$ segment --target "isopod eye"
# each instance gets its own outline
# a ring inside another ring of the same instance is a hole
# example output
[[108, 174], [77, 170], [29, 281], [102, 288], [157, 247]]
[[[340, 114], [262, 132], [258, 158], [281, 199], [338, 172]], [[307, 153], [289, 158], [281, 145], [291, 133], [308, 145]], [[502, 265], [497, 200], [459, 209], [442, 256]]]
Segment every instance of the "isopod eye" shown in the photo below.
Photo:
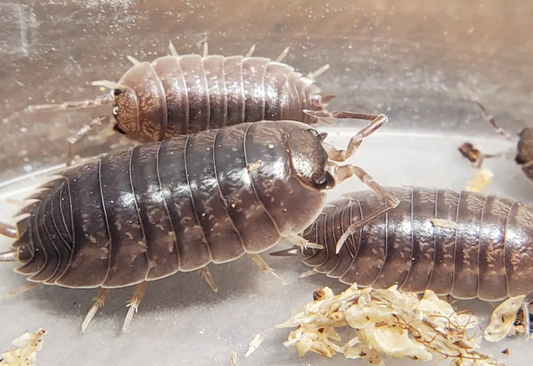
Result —
[[334, 178], [330, 173], [326, 171], [316, 180], [315, 180], [314, 184], [315, 188], [320, 189], [328, 189], [334, 187], [335, 183], [335, 179]]
[[308, 131], [317, 139], [321, 136], [320, 135], [317, 130], [313, 129], [309, 129]]
[[120, 128], [118, 124], [116, 124], [113, 126], [113, 130], [121, 134], [125, 135], [126, 133]]
[[114, 96], [116, 97], [123, 93], [125, 91], [121, 89], [114, 89], [113, 92]]

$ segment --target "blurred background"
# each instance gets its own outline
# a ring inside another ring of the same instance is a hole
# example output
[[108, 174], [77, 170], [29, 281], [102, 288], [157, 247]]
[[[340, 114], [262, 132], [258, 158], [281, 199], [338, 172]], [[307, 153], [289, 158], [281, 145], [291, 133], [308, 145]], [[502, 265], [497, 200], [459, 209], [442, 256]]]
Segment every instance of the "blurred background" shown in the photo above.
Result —
[[[444, 2], [413, 0], [398, 2], [391, 0], [358, 1], [328, 0], [301, 1], [247, 0], [197, 1], [143, 0], [87, 0], [11, 1], [1, 0], [0, 5], [0, 110], [1, 130], [0, 142], [1, 180], [20, 174], [20, 167], [31, 164], [34, 169], [57, 163], [66, 153], [64, 140], [95, 116], [108, 113], [110, 109], [45, 113], [34, 115], [17, 113], [28, 105], [92, 98], [103, 92], [90, 85], [91, 81], [105, 79], [117, 81], [130, 66], [127, 55], [143, 60], [152, 60], [167, 53], [170, 39], [181, 54], [202, 52], [203, 42], [208, 41], [210, 53], [244, 54], [256, 43], [255, 55], [275, 58], [287, 46], [292, 47], [285, 61], [305, 74], [327, 63], [332, 67], [318, 79], [318, 84], [326, 94], [337, 94], [329, 109], [343, 108], [371, 113], [384, 112], [390, 117], [390, 129], [414, 128], [426, 131], [440, 130], [447, 133], [492, 135], [492, 131], [484, 121], [477, 107], [464, 97], [477, 96], [504, 126], [509, 126], [512, 133], [529, 120], [533, 109], [531, 101], [533, 74], [529, 71], [533, 52], [533, 3], [526, 1], [469, 1], [451, 0]], [[89, 156], [106, 149], [85, 139], [79, 143], [81, 156]]]
[[[27, 105], [89, 99], [107, 93], [89, 83], [103, 79], [117, 81], [131, 65], [128, 55], [145, 62], [167, 54], [170, 40], [180, 54], [201, 53], [206, 40], [211, 54], [245, 54], [254, 43], [256, 56], [276, 58], [287, 45], [292, 48], [284, 61], [304, 74], [330, 63], [331, 69], [316, 80], [324, 95], [337, 94], [328, 109], [388, 114], [390, 123], [362, 145], [354, 159], [383, 185], [414, 185], [462, 190], [475, 171], [456, 149], [467, 140], [490, 153], [516, 149], [516, 142], [495, 134], [472, 99], [479, 99], [513, 136], [533, 117], [531, 62], [533, 58], [533, 2], [522, 0], [461, 1], [393, 0], [354, 1], [338, 0], [210, 0], [0, 0], [0, 220], [8, 221], [18, 207], [8, 200], [22, 198], [22, 184], [36, 185], [36, 177], [65, 163], [67, 148], [66, 139], [94, 117], [112, 112], [108, 108], [29, 114], [22, 111]], [[14, 274], [10, 265], [0, 266], [0, 347], [9, 348], [9, 342], [24, 332], [43, 327], [50, 331], [38, 360], [44, 365], [229, 365], [230, 352], [236, 351], [242, 365], [364, 365], [337, 357], [335, 362], [313, 354], [300, 359], [295, 350], [282, 347], [288, 331], [272, 331], [250, 360], [242, 357], [253, 336], [287, 319], [293, 309], [311, 300], [312, 291], [329, 284], [337, 293], [345, 286], [320, 274], [304, 280], [297, 277], [308, 268], [291, 260], [268, 258], [269, 262], [291, 287], [285, 288], [276, 280], [258, 272], [245, 257], [237, 261], [210, 269], [221, 291], [214, 295], [197, 273], [180, 274], [150, 285], [129, 335], [119, 334], [131, 289], [113, 291], [112, 297], [83, 337], [78, 329], [97, 292], [48, 287], [11, 297], [7, 294], [25, 284], [24, 277]], [[495, 178], [488, 191], [530, 202], [532, 186], [513, 161], [501, 159], [488, 162]], [[117, 134], [101, 140], [107, 126], [103, 126], [76, 145], [76, 155], [90, 157], [129, 144]], [[522, 339], [492, 345], [488, 350], [510, 366], [524, 365], [524, 358], [533, 354]], [[335, 145], [343, 148], [361, 122], [344, 121], [327, 128]], [[332, 195], [366, 187], [356, 182], [344, 185]], [[491, 304], [478, 304], [486, 319], [492, 309]], [[387, 365], [411, 365], [411, 361], [393, 361]], [[0, 248], [7, 248], [10, 241], [2, 237]], [[505, 347], [511, 349], [510, 357], [500, 354]]]

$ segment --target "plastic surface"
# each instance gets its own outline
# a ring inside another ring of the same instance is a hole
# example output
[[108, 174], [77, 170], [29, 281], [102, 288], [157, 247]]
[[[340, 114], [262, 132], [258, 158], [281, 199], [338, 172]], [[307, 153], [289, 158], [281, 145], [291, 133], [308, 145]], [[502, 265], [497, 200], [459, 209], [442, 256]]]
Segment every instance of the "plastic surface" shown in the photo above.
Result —
[[[285, 348], [282, 344], [288, 335], [289, 329], [270, 329], [288, 318], [292, 311], [312, 300], [313, 291], [326, 285], [338, 292], [347, 287], [336, 281], [319, 274], [299, 280], [298, 275], [309, 269], [296, 258], [274, 258], [262, 255], [288, 283], [290, 287], [285, 287], [277, 280], [258, 271], [248, 258], [244, 257], [228, 264], [210, 266], [220, 293], [214, 294], [198, 273], [181, 273], [149, 285], [146, 295], [128, 333], [122, 335], [121, 328], [127, 309], [125, 305], [133, 293], [133, 288], [112, 291], [105, 306], [95, 318], [85, 334], [80, 334], [81, 323], [98, 291], [93, 290], [70, 290], [53, 287], [31, 290], [11, 298], [7, 294], [25, 285], [24, 277], [12, 272], [10, 263], [0, 266], [0, 323], [5, 326], [0, 335], [0, 345], [7, 346], [19, 333], [41, 327], [49, 331], [39, 358], [41, 365], [134, 365], [138, 364], [169, 365], [228, 365], [231, 352], [237, 352], [241, 365], [365, 365], [361, 360], [345, 361], [341, 355], [329, 360], [312, 353], [300, 359], [294, 349]], [[363, 167], [382, 184], [391, 186], [414, 185], [429, 187], [444, 187], [460, 191], [475, 173], [467, 161], [458, 154], [457, 147], [462, 141], [462, 137], [396, 133], [384, 128], [365, 141], [352, 161]], [[526, 201], [533, 188], [533, 183], [526, 179], [512, 161], [503, 159], [488, 162], [487, 166], [495, 173], [494, 181], [485, 192]], [[513, 339], [494, 344], [484, 343], [486, 351], [492, 353], [508, 366], [520, 365], [530, 346], [524, 339]], [[462, 301], [457, 304], [457, 309], [466, 308], [485, 318], [491, 315], [492, 305], [477, 301]], [[329, 128], [329, 141], [338, 146], [345, 146], [353, 130]], [[345, 192], [367, 188], [354, 177], [331, 192], [330, 200]], [[249, 343], [255, 335], [269, 329], [264, 342], [248, 359], [243, 358]], [[493, 140], [477, 140], [484, 147], [494, 152], [509, 149], [512, 145], [497, 138]], [[411, 360], [390, 360], [387, 365], [411, 365]], [[2, 206], [12, 211], [17, 208], [5, 202], [6, 197], [2, 191]], [[510, 357], [500, 354], [506, 348], [510, 349]], [[5, 249], [10, 241], [3, 239], [0, 244]], [[6, 220], [7, 209], [0, 220]]]
[[[210, 53], [244, 54], [256, 43], [255, 55], [275, 58], [287, 45], [292, 47], [285, 61], [305, 74], [329, 62], [331, 69], [317, 80], [325, 95], [337, 94], [329, 110], [344, 109], [369, 113], [387, 113], [391, 123], [366, 141], [351, 162], [361, 165], [383, 185], [413, 185], [461, 190], [475, 173], [456, 149], [467, 140], [490, 152], [506, 151], [517, 146], [494, 133], [470, 98], [480, 98], [500, 123], [514, 134], [527, 124], [533, 114], [531, 61], [533, 53], [532, 1], [465, 1], [428, 2], [423, 0], [331, 1], [226, 0], [222, 1], [124, 0], [0, 1], [0, 220], [7, 221], [18, 208], [11, 200], [23, 198], [37, 181], [28, 177], [64, 164], [67, 138], [94, 117], [112, 112], [104, 107], [93, 110], [46, 113], [31, 115], [20, 111], [29, 104], [46, 103], [92, 98], [103, 93], [89, 82], [104, 79], [116, 81], [130, 66], [127, 55], [147, 61], [168, 53], [168, 41], [172, 40], [179, 53], [199, 53], [207, 39]], [[231, 352], [236, 351], [241, 365], [365, 365], [362, 361], [344, 360], [341, 355], [329, 360], [313, 354], [300, 359], [295, 350], [282, 347], [289, 330], [270, 330], [263, 344], [246, 360], [243, 355], [254, 336], [289, 318], [291, 311], [312, 300], [312, 291], [329, 284], [337, 293], [346, 286], [321, 275], [297, 279], [307, 268], [295, 258], [265, 258], [290, 285], [286, 288], [275, 279], [259, 272], [246, 257], [211, 269], [220, 293], [214, 294], [198, 273], [179, 274], [151, 284], [127, 335], [120, 332], [133, 289], [115, 290], [84, 335], [79, 334], [81, 323], [97, 292], [49, 287], [34, 289], [11, 298], [8, 294], [26, 284], [24, 277], [12, 272], [13, 264], [0, 264], [0, 351], [11, 348], [10, 341], [24, 333], [42, 327], [49, 331], [42, 351], [38, 354], [39, 365], [229, 365]], [[501, 159], [488, 162], [496, 177], [487, 192], [530, 202], [533, 187], [512, 160]], [[508, 366], [523, 364], [533, 353], [522, 338], [484, 346]], [[86, 157], [123, 147], [118, 136], [95, 140], [94, 135], [76, 145], [76, 154]], [[328, 127], [329, 141], [342, 148], [361, 123], [347, 121]], [[487, 317], [493, 306], [475, 301], [457, 303]], [[346, 191], [367, 189], [354, 178], [331, 193], [330, 200]], [[387, 365], [411, 365], [411, 360], [390, 360]], [[7, 249], [11, 240], [0, 238], [0, 250]], [[508, 347], [509, 357], [500, 353]]]

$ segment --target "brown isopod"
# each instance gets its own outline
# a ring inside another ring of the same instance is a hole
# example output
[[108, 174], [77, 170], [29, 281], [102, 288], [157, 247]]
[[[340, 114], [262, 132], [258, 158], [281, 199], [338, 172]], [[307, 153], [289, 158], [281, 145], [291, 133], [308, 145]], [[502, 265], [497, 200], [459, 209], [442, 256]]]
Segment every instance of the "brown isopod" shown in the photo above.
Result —
[[[160, 141], [166, 138], [247, 122], [267, 120], [291, 120], [309, 123], [317, 120], [303, 111], [322, 111], [333, 96], [322, 97], [320, 90], [314, 83], [315, 78], [327, 70], [328, 64], [305, 77], [291, 66], [281, 62], [288, 53], [287, 47], [276, 60], [259, 57], [252, 57], [255, 47], [251, 48], [247, 55], [230, 56], [208, 55], [206, 42], [203, 55], [195, 54], [179, 55], [170, 42], [171, 55], [160, 57], [151, 62], [140, 62], [129, 56], [134, 65], [117, 82], [107, 81], [96, 81], [91, 84], [112, 89], [110, 94], [90, 100], [58, 104], [36, 105], [26, 108], [30, 112], [90, 108], [112, 104], [115, 121], [114, 130], [135, 141], [141, 142]], [[95, 119], [68, 139], [68, 165], [73, 158], [72, 145], [95, 126], [110, 121], [109, 116], [103, 116]]]
[[[428, 288], [439, 295], [450, 295], [458, 299], [470, 299], [477, 298], [484, 301], [498, 301], [510, 297], [533, 294], [533, 209], [513, 200], [464, 191], [458, 193], [444, 189], [410, 188], [384, 188], [400, 201], [399, 205], [376, 219], [366, 220], [370, 214], [385, 206], [382, 199], [372, 192], [366, 191], [351, 193], [327, 204], [315, 222], [304, 230], [302, 236], [311, 243], [322, 245], [325, 250], [293, 248], [270, 254], [280, 256], [301, 254], [305, 257], [303, 261], [317, 272], [350, 284], [356, 283], [362, 287], [386, 288], [397, 284], [399, 289], [408, 292], [422, 292]], [[367, 226], [359, 225], [364, 220]]]
[[349, 165], [340, 166], [334, 163], [344, 161], [353, 155], [365, 137], [387, 122], [386, 116], [358, 115], [371, 122], [350, 140], [347, 150], [339, 150], [323, 141], [327, 136], [304, 123], [291, 121], [272, 121], [250, 122], [139, 145], [132, 149], [107, 155], [65, 170], [29, 198], [35, 201], [17, 213], [28, 217], [20, 218], [15, 227], [0, 223], [0, 233], [17, 239], [10, 251], [0, 254], [0, 261], [24, 262], [16, 271], [29, 276], [29, 281], [72, 288], [102, 288], [82, 327], [84, 331], [111, 289], [137, 285], [124, 325], [126, 329], [138, 307], [148, 282], [182, 272], [201, 270], [213, 289], [217, 290], [207, 268], [209, 263], [226, 263], [247, 254], [266, 272], [273, 271], [258, 255], [285, 239], [302, 245], [305, 241], [297, 235], [316, 218], [325, 202], [326, 190], [354, 175], [385, 198], [389, 206], [374, 213], [377, 217], [398, 203], [360, 167]]
[[[528, 179], [533, 180], [533, 128], [525, 127], [518, 134], [518, 140], [516, 149], [511, 152], [506, 152], [494, 154], [485, 154], [475, 147], [472, 143], [468, 142], [464, 143], [459, 149], [460, 153], [466, 158], [473, 163], [476, 168], [481, 167], [485, 159], [492, 158], [508, 157], [513, 156], [515, 161], [521, 168], [524, 174]], [[495, 132], [503, 136], [509, 141], [514, 141], [512, 135], [504, 129], [498, 125], [494, 117], [490, 114], [485, 106], [478, 101], [474, 101], [481, 110], [485, 118], [491, 125]]]

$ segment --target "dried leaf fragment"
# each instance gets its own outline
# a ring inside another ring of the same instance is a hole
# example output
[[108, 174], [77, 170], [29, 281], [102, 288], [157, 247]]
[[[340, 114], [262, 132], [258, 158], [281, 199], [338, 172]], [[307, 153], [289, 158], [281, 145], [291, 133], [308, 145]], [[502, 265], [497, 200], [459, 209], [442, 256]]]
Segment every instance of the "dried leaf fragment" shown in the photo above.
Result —
[[[334, 295], [330, 288], [326, 287], [317, 291], [313, 295], [314, 300], [277, 328], [297, 328], [289, 334], [284, 346], [296, 348], [301, 357], [311, 351], [330, 358], [341, 352], [347, 358], [357, 358], [366, 359], [371, 365], [382, 365], [385, 357], [403, 358], [408, 357], [414, 360], [425, 361], [432, 360], [434, 356], [450, 358], [455, 366], [478, 366], [499, 365], [498, 362], [480, 352], [480, 344], [481, 336], [477, 334], [479, 327], [476, 317], [468, 313], [456, 313], [450, 304], [438, 298], [435, 293], [427, 290], [421, 299], [416, 294], [399, 292], [396, 286], [387, 289], [358, 289], [355, 284], [339, 295]], [[348, 341], [343, 343], [336, 329], [354, 330]]]
[[452, 229], [457, 229], [458, 227], [456, 223], [449, 220], [435, 218], [430, 220], [434, 226], [435, 227], [440, 227]]
[[237, 366], [238, 364], [238, 360], [236, 352], [232, 352], [231, 356], [230, 357], [230, 366]]
[[26, 333], [12, 341], [12, 344], [18, 347], [17, 349], [4, 352], [0, 361], [0, 365], [5, 366], [37, 366], [37, 354], [42, 348], [43, 343], [41, 338], [48, 332], [43, 329], [39, 329], [36, 333]]
[[492, 181], [494, 174], [488, 169], [481, 169], [475, 174], [473, 178], [470, 182], [465, 188], [466, 191], [481, 193]]
[[245, 355], [245, 358], [249, 357], [260, 345], [263, 341], [264, 340], [264, 336], [262, 333], [258, 333], [250, 343], [248, 347], [248, 349]]
[[506, 337], [511, 332], [519, 310], [522, 306], [525, 295], [522, 295], [513, 297], [506, 300], [495, 309], [492, 314], [490, 323], [485, 330], [484, 335], [485, 339], [490, 342], [497, 342]]

